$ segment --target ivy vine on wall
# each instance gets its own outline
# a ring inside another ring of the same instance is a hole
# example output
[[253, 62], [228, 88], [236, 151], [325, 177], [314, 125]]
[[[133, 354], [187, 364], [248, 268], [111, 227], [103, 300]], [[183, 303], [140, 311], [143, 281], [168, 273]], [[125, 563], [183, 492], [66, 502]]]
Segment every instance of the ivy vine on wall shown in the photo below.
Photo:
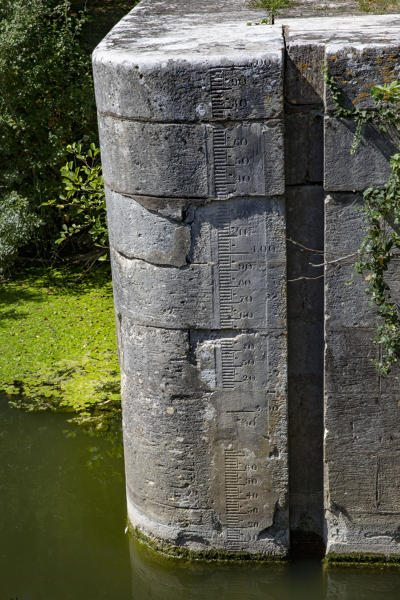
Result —
[[362, 210], [366, 223], [367, 231], [359, 249], [354, 267], [357, 274], [364, 274], [368, 285], [365, 291], [371, 297], [371, 304], [376, 307], [380, 318], [376, 324], [377, 334], [373, 341], [381, 347], [379, 360], [373, 361], [378, 372], [382, 375], [388, 375], [400, 356], [400, 306], [393, 298], [387, 280], [387, 271], [392, 262], [400, 259], [400, 149], [398, 140], [400, 135], [400, 82], [396, 81], [387, 84], [374, 86], [371, 90], [376, 106], [375, 110], [365, 110], [355, 107], [347, 108], [341, 91], [328, 71], [325, 71], [325, 79], [336, 108], [336, 116], [343, 119], [350, 119], [355, 122], [356, 127], [351, 150], [352, 155], [356, 152], [361, 141], [365, 125], [371, 125], [383, 133], [389, 133], [396, 140], [399, 151], [392, 155], [390, 161], [391, 174], [387, 182], [381, 189], [371, 185], [364, 191]]

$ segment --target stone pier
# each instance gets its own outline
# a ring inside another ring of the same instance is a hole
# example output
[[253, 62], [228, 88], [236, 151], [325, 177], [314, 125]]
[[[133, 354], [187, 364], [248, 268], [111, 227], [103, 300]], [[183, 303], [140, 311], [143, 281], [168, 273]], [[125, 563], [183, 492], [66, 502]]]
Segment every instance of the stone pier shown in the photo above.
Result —
[[353, 125], [337, 119], [322, 73], [325, 63], [348, 100], [373, 111], [368, 92], [373, 84], [400, 77], [399, 16], [315, 16], [319, 2], [302, 2], [273, 26], [256, 24], [265, 14], [247, 8], [244, 0], [170, 0], [144, 0], [109, 33], [93, 54], [93, 62], [109, 226], [119, 352], [122, 377], [123, 424], [129, 521], [133, 527], [162, 546], [183, 547], [189, 551], [280, 558], [292, 551], [335, 554], [359, 553], [400, 554], [397, 519], [400, 515], [400, 415], [397, 403], [397, 368], [390, 380], [379, 380], [369, 359], [376, 348], [372, 343], [375, 316], [365, 296], [363, 280], [346, 287], [352, 266], [328, 262], [356, 250], [365, 228], [357, 208], [363, 188], [386, 181], [394, 141], [367, 130], [358, 153], [350, 156]]

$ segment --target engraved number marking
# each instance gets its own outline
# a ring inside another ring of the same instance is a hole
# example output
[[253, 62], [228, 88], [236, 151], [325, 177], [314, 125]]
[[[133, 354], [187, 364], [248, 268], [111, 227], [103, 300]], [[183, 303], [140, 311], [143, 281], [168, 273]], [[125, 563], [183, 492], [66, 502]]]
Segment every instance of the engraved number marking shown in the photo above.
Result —
[[217, 198], [224, 198], [230, 193], [237, 193], [240, 186], [251, 184], [252, 177], [247, 172], [243, 172], [243, 166], [247, 170], [251, 168], [252, 156], [244, 156], [239, 153], [244, 152], [249, 142], [246, 137], [237, 137], [229, 130], [218, 127], [213, 130], [213, 147], [214, 167], [215, 193]]
[[242, 109], [247, 107], [247, 100], [243, 98], [232, 97], [232, 92], [239, 90], [245, 83], [245, 78], [241, 68], [215, 68], [210, 71], [211, 94], [212, 108], [212, 114], [214, 118], [220, 118], [229, 117], [232, 109]]
[[[218, 207], [217, 255], [218, 267], [218, 299], [220, 323], [220, 328], [248, 328], [253, 327], [254, 323], [245, 322], [259, 318], [264, 319], [265, 313], [260, 302], [260, 292], [263, 288], [267, 262], [267, 246], [265, 242], [265, 221], [259, 218], [254, 220], [250, 218], [242, 224], [232, 224], [232, 218], [229, 203], [222, 202]], [[253, 242], [260, 238], [259, 244]]]

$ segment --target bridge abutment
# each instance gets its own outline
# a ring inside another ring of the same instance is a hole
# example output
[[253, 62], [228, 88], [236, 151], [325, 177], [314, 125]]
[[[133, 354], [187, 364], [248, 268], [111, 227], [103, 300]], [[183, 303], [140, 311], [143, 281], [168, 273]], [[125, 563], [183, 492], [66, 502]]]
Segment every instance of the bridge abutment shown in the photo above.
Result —
[[354, 251], [365, 227], [355, 210], [362, 188], [387, 181], [392, 140], [368, 130], [357, 155], [350, 155], [352, 124], [338, 120], [321, 71], [325, 63], [348, 100], [373, 111], [369, 94], [371, 86], [397, 76], [400, 18], [394, 15], [377, 17], [283, 18], [277, 25], [247, 25], [260, 20], [260, 12], [247, 10], [242, 0], [226, 2], [144, 0], [99, 44], [93, 59], [108, 215], [122, 384], [123, 422], [129, 520], [133, 527], [162, 544], [192, 551], [280, 558], [297, 548], [302, 552], [355, 553], [400, 554], [397, 530], [400, 451], [396, 367], [392, 378], [375, 387], [376, 377], [368, 359], [375, 348], [371, 341], [375, 315], [366, 302], [362, 281], [346, 288], [350, 266], [338, 262], [324, 266], [312, 267]]

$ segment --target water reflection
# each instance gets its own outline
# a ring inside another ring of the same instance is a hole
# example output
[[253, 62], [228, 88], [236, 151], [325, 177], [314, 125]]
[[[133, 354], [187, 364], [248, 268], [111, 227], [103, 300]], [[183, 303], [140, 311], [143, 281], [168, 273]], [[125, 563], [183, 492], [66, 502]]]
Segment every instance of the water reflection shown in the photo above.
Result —
[[[258, 564], [244, 564], [240, 565], [204, 563], [191, 563], [156, 557], [139, 542], [131, 541], [130, 550], [132, 573], [132, 598], [138, 599], [144, 597], [160, 600], [220, 600], [224, 599], [241, 600], [320, 600], [324, 599], [322, 568], [318, 561], [302, 562], [287, 566], [277, 566]], [[146, 591], [145, 597], [137, 594], [139, 590]]]
[[4, 398], [0, 400], [0, 600], [194, 600], [400, 600], [400, 569], [336, 568], [325, 569], [317, 562], [307, 561], [281, 566], [188, 563], [160, 557], [136, 541], [129, 542], [124, 532], [126, 521], [125, 496], [122, 460], [109, 453], [109, 447], [105, 441], [91, 438], [79, 432], [72, 439], [65, 435], [66, 424], [64, 416], [47, 414], [33, 415], [9, 409]]
[[122, 461], [108, 456], [106, 443], [79, 433], [69, 440], [64, 433], [68, 426], [64, 416], [49, 414], [28, 414], [8, 408], [4, 397], [0, 399], [0, 599], [37, 600], [84, 600], [113, 598], [114, 590], [117, 598], [130, 598], [130, 575], [128, 543], [125, 534], [125, 498]]
[[394, 567], [368, 568], [370, 567], [360, 567], [356, 568], [350, 567], [338, 567], [326, 569], [326, 600], [394, 600], [400, 598], [400, 567]]

